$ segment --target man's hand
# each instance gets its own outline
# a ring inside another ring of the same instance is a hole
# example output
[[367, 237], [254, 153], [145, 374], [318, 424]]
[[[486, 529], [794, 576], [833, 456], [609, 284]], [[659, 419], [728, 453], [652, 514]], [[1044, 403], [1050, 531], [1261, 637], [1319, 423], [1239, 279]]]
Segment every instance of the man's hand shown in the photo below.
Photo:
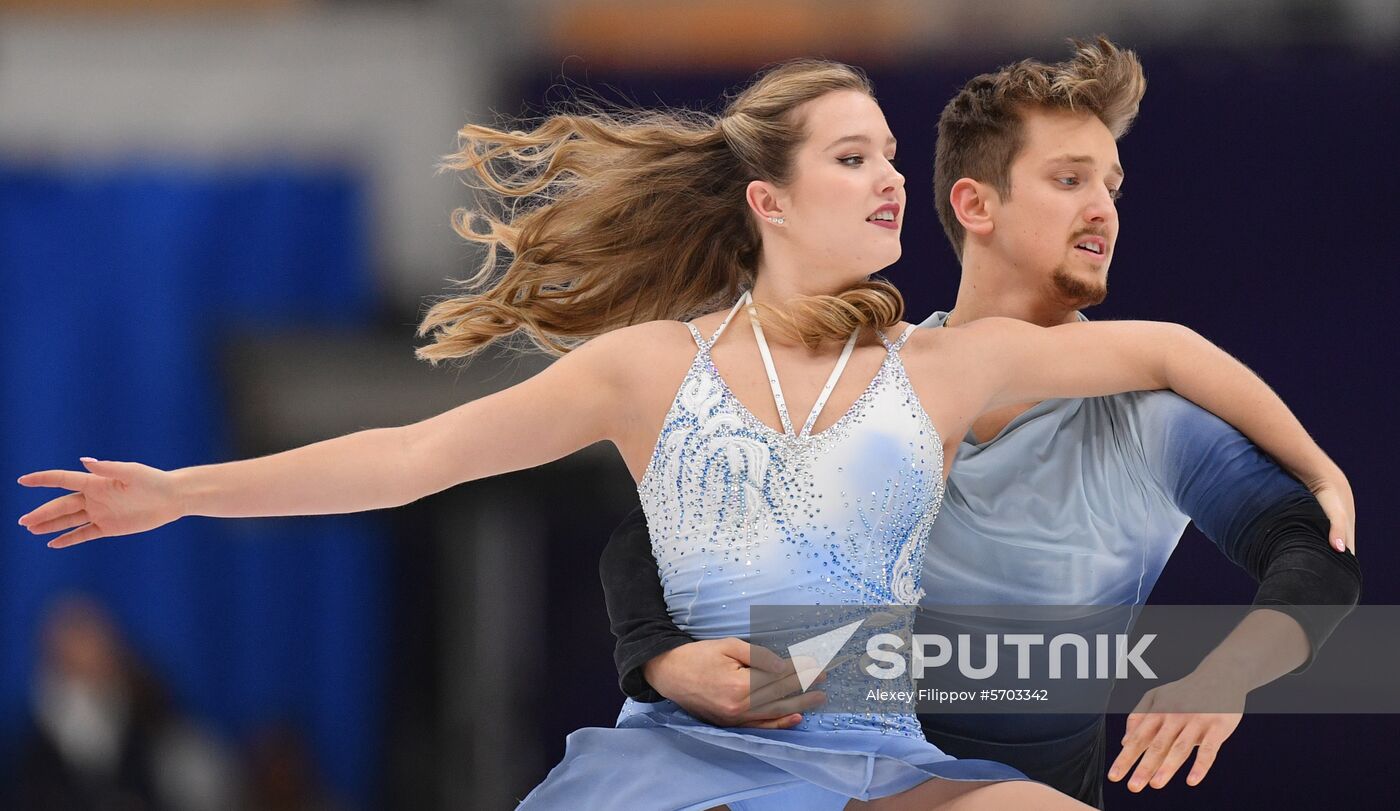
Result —
[[[1148, 691], [1128, 719], [1122, 750], [1110, 768], [1107, 777], [1114, 782], [1121, 781], [1141, 755], [1141, 760], [1128, 784], [1129, 791], [1138, 792], [1149, 785], [1159, 789], [1166, 785], [1195, 748], [1197, 752], [1193, 766], [1186, 779], [1187, 785], [1198, 786], [1214, 763], [1219, 748], [1241, 722], [1247, 690], [1230, 680], [1194, 674]], [[1223, 712], [1201, 712], [1203, 708], [1235, 710]]]
[[824, 693], [817, 691], [796, 694], [800, 686], [794, 666], [767, 649], [735, 638], [690, 642], [653, 658], [644, 665], [644, 677], [658, 693], [675, 702], [692, 715], [713, 725], [778, 729], [791, 727], [802, 721], [802, 713], [821, 705], [826, 697]]

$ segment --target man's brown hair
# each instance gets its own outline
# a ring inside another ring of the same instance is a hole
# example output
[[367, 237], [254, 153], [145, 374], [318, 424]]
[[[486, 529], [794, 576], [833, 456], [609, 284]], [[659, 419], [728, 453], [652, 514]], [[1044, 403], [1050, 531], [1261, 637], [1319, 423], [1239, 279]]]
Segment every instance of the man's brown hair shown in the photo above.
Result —
[[1101, 35], [1091, 42], [1070, 40], [1075, 52], [1071, 59], [1050, 65], [1030, 58], [972, 78], [946, 106], [939, 117], [934, 176], [934, 190], [939, 219], [960, 261], [966, 232], [952, 209], [950, 194], [954, 182], [965, 177], [992, 185], [1004, 199], [1010, 197], [1010, 165], [1024, 144], [1023, 113], [1028, 107], [1091, 113], [1104, 123], [1116, 140], [1126, 133], [1136, 115], [1147, 84], [1136, 53], [1120, 48]]

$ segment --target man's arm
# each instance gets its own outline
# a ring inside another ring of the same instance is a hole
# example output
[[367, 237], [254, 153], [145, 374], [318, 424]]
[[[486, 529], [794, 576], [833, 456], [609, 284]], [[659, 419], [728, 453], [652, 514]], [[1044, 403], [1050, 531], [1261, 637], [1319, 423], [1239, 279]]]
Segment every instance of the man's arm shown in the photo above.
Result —
[[[1257, 608], [1243, 622], [1187, 677], [1151, 692], [1129, 720], [1122, 751], [1109, 770], [1109, 780], [1122, 780], [1139, 756], [1143, 757], [1128, 784], [1131, 791], [1163, 787], [1196, 748], [1198, 753], [1186, 782], [1198, 785], [1213, 763], [1216, 751], [1239, 724], [1246, 693], [1283, 675], [1307, 668], [1328, 636], [1358, 601], [1361, 579], [1355, 554], [1335, 549], [1328, 540], [1329, 520], [1311, 493], [1231, 427], [1210, 414], [1168, 393], [1137, 394], [1137, 427], [1147, 469], [1166, 496], [1208, 536], [1224, 554], [1259, 582], [1253, 605]], [[1236, 712], [1172, 712], [1173, 705], [1199, 706], [1203, 694], [1218, 707], [1236, 706]]]
[[[1148, 471], [1166, 495], [1231, 560], [1259, 583], [1253, 605], [1281, 610], [1293, 617], [1307, 635], [1308, 652], [1296, 670], [1305, 669], [1332, 631], [1359, 599], [1361, 577], [1355, 554], [1337, 551], [1329, 542], [1327, 517], [1310, 492], [1241, 434], [1215, 416], [1167, 392], [1137, 395], [1137, 431]], [[1303, 606], [1333, 606], [1335, 610], [1294, 609]]]
[[656, 561], [652, 554], [644, 512], [637, 506], [613, 532], [600, 560], [600, 572], [611, 629], [616, 638], [614, 657], [619, 676], [619, 686], [626, 695], [638, 701], [660, 702], [663, 698], [646, 680], [643, 667], [654, 657], [694, 641], [674, 624], [667, 610]]

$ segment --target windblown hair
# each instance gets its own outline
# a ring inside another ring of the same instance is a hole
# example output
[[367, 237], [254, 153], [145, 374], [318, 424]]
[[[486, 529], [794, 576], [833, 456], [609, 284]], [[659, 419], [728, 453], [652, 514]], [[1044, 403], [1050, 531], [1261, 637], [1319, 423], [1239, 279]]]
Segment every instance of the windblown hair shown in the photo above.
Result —
[[[442, 168], [463, 172], [486, 206], [453, 211], [453, 227], [460, 236], [487, 249], [478, 272], [457, 284], [467, 292], [434, 302], [417, 331], [433, 339], [415, 355], [431, 362], [467, 357], [496, 341], [521, 332], [546, 353], [562, 354], [588, 338], [625, 326], [658, 319], [687, 319], [728, 305], [754, 281], [762, 245], [759, 228], [746, 201], [747, 184], [759, 178], [782, 186], [792, 179], [794, 153], [807, 135], [796, 108], [831, 91], [854, 90], [874, 95], [870, 82], [859, 69], [828, 61], [796, 60], [768, 70], [731, 100], [720, 116], [690, 111], [606, 111], [590, 105], [577, 113], [555, 114], [527, 132], [468, 125], [458, 131], [460, 150], [444, 158]], [[903, 300], [889, 283], [871, 279], [837, 295], [803, 297], [763, 311], [810, 345], [847, 336], [858, 326], [886, 328], [902, 318]]]
[[934, 191], [939, 219], [960, 261], [966, 233], [953, 211], [950, 196], [952, 186], [963, 177], [991, 184], [1005, 200], [1011, 196], [1010, 166], [1024, 143], [1023, 113], [1028, 109], [1039, 108], [1089, 113], [1101, 120], [1116, 140], [1126, 133], [1135, 118], [1147, 83], [1135, 52], [1118, 48], [1102, 35], [1090, 43], [1071, 39], [1075, 52], [1069, 60], [1053, 64], [1027, 59], [972, 78], [946, 106], [939, 117], [934, 176]]

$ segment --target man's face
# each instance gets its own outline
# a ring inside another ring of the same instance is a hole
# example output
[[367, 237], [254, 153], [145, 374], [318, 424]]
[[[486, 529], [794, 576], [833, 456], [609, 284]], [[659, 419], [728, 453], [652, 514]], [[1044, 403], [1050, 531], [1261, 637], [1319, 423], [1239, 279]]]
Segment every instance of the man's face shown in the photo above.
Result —
[[1115, 141], [1106, 126], [1093, 115], [1032, 108], [1024, 113], [1024, 144], [1010, 166], [1011, 195], [997, 206], [992, 237], [993, 248], [1030, 283], [1075, 309], [1100, 303], [1107, 294], [1107, 273], [1116, 241], [1118, 222], [1115, 201], [1124, 178]]

